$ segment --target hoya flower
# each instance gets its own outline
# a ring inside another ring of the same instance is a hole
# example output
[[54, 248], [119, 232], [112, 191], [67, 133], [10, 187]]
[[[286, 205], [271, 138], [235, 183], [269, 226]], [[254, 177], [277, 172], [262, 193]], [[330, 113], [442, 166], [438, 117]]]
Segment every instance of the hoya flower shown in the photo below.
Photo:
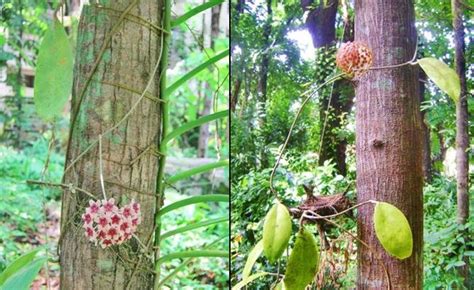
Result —
[[368, 70], [372, 64], [372, 51], [366, 45], [359, 42], [347, 42], [342, 45], [338, 50], [336, 56], [336, 64], [342, 71], [351, 76], [357, 76], [362, 74]]
[[109, 200], [95, 201], [89, 201], [89, 206], [83, 215], [82, 215], [83, 227], [85, 231], [85, 235], [91, 242], [98, 243], [103, 249], [113, 245], [119, 245], [131, 238], [136, 230], [141, 221], [140, 204], [133, 200], [128, 204], [121, 208], [115, 205], [115, 199], [111, 198]]

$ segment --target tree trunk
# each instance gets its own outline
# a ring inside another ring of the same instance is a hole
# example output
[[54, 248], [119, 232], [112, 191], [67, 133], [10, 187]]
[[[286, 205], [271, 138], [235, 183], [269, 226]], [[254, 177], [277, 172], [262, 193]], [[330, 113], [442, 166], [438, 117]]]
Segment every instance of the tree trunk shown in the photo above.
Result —
[[[429, 182], [432, 180], [433, 171], [432, 168], [431, 153], [431, 149], [430, 130], [425, 122], [425, 118], [426, 112], [420, 110], [420, 116], [422, 129], [423, 151], [423, 174], [426, 181]], [[425, 89], [425, 82], [427, 79], [427, 77], [423, 70], [419, 69], [419, 77], [420, 99], [420, 103], [424, 101]]]
[[[231, 112], [235, 112], [235, 110], [237, 105], [242, 83], [243, 82], [242, 77], [244, 74], [242, 70], [244, 70], [244, 62], [241, 54], [240, 59], [240, 65], [236, 67], [238, 67], [238, 71], [233, 71], [232, 76], [236, 75], [234, 83], [233, 88], [230, 95], [230, 108]], [[235, 13], [232, 13], [233, 17], [232, 25], [237, 28], [240, 17], [240, 14], [243, 13], [245, 5], [245, 0], [238, 0], [237, 5], [236, 3]], [[234, 54], [234, 49], [236, 44], [231, 38], [231, 54], [233, 58], [233, 64], [237, 63], [236, 62]], [[244, 53], [244, 48], [240, 47], [242, 55]], [[231, 66], [235, 68], [235, 65]]]
[[[209, 44], [210, 48], [214, 49], [215, 45], [214, 46], [215, 39], [217, 39], [220, 31], [219, 26], [220, 13], [221, 9], [221, 5], [215, 5], [211, 10], [211, 19], [210, 24], [211, 24]], [[198, 148], [197, 157], [202, 158], [206, 157], [208, 145], [209, 135], [210, 137], [209, 127], [209, 123], [206, 123], [202, 125], [201, 124], [198, 143]], [[213, 103], [214, 95], [211, 91], [211, 89], [208, 83], [205, 83], [204, 86], [205, 87], [203, 95], [204, 95], [204, 107], [201, 116], [210, 115]]]
[[[456, 104], [456, 165], [457, 187], [457, 213], [458, 223], [464, 224], [468, 221], [469, 213], [469, 162], [468, 149], [469, 145], [468, 118], [468, 112], [466, 72], [465, 47], [464, 36], [465, 38], [463, 19], [462, 21], [463, 11], [462, 5], [459, 0], [452, 0], [453, 27], [454, 29], [455, 55], [456, 71], [460, 79], [461, 85], [461, 93], [459, 101]], [[470, 280], [469, 269], [469, 257], [464, 258], [466, 265], [460, 267], [460, 273], [465, 279], [464, 284], [469, 289]]]
[[269, 50], [271, 45], [270, 38], [272, 30], [272, 25], [271, 27], [273, 13], [271, 5], [272, 0], [267, 0], [267, 19], [263, 29], [263, 40], [264, 44], [262, 56], [257, 84], [257, 113], [258, 117], [257, 124], [257, 131], [258, 129], [257, 137], [259, 145], [258, 160], [258, 168], [265, 168], [269, 167], [269, 161], [265, 151], [266, 145], [266, 139], [263, 130], [265, 125], [266, 119], [267, 88], [268, 75], [271, 55]]
[[[339, 173], [345, 175], [347, 170], [346, 167], [346, 154], [347, 140], [339, 137], [336, 130], [340, 128], [347, 114], [352, 108], [354, 93], [352, 86], [348, 81], [337, 81], [332, 91], [329, 89], [322, 93], [320, 104], [320, 123], [322, 143], [317, 142], [320, 155], [318, 160], [319, 165], [323, 165], [325, 161], [330, 160], [334, 162]], [[336, 42], [336, 17], [338, 5], [338, 0], [320, 1], [319, 5], [314, 9], [315, 0], [301, 0], [301, 5], [304, 11], [310, 11], [306, 20], [306, 25], [311, 35], [314, 47], [319, 50], [321, 61], [327, 60], [327, 53], [332, 53], [332, 48]], [[343, 37], [345, 41], [353, 41], [352, 24], [347, 14], [344, 15], [345, 32]], [[317, 82], [323, 83], [328, 76], [323, 67], [316, 75]]]
[[[66, 159], [66, 168], [93, 142], [98, 140], [99, 135], [119, 122], [137, 101], [140, 95], [123, 88], [127, 87], [140, 92], [144, 90], [159, 58], [161, 47], [161, 34], [142, 25], [125, 21], [114, 35], [102, 55], [100, 63], [85, 91], [81, 103], [79, 103], [80, 93], [86, 84], [87, 78], [111, 29], [119, 20], [119, 16], [115, 13], [93, 6], [84, 6], [79, 27], [74, 79], [72, 107], [76, 109], [70, 115], [78, 114], [75, 122], [71, 125], [73, 130]], [[61, 230], [60, 247], [61, 289], [150, 289], [153, 285], [153, 274], [148, 270], [153, 268], [153, 261], [142, 253], [138, 241], [134, 238], [121, 245], [103, 249], [87, 240], [82, 227], [81, 217], [91, 198], [81, 192], [65, 190], [62, 196]], [[133, 198], [141, 204], [142, 221], [136, 234], [145, 245], [153, 232], [154, 224], [156, 175], [158, 168], [156, 158], [151, 154], [144, 154], [131, 165], [131, 161], [144, 151], [155, 147], [159, 138], [161, 117], [159, 104], [145, 97], [123, 124], [102, 139], [103, 173], [107, 198], [115, 198], [116, 202], [122, 204], [127, 203]], [[93, 194], [99, 199], [103, 199], [99, 179], [99, 153], [97, 143], [89, 152], [81, 157], [65, 174], [64, 183], [72, 184]], [[152, 23], [161, 23], [163, 1], [141, 0], [134, 6], [130, 13], [143, 18]], [[155, 75], [154, 81], [148, 91], [151, 95], [159, 97], [159, 75]], [[113, 2], [113, 9], [123, 11], [134, 1], [122, 0]]]
[[[356, 116], [356, 155], [358, 203], [370, 200], [385, 201], [399, 208], [407, 217], [413, 233], [413, 256], [401, 261], [388, 255], [383, 249], [375, 235], [373, 224], [373, 206], [363, 206], [358, 210], [358, 237], [369, 245], [372, 251], [361, 245], [358, 248], [358, 274], [357, 289], [387, 289], [388, 284], [382, 265], [386, 266], [390, 275], [392, 289], [421, 289], [423, 273], [422, 248], [423, 236], [423, 215], [422, 192], [423, 186], [421, 124], [419, 109], [419, 94], [418, 67], [408, 65], [401, 67], [372, 70], [357, 79], [356, 94], [357, 105]], [[403, 0], [355, 0], [355, 39], [370, 46], [374, 56], [373, 66], [385, 66], [403, 63], [411, 59], [415, 51], [416, 35], [413, 1]]]

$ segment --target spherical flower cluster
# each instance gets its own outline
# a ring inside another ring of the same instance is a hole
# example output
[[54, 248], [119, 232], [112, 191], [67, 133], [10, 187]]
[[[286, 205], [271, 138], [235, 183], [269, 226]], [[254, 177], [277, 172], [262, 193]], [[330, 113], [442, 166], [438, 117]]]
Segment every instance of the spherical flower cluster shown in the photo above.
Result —
[[373, 61], [372, 52], [367, 46], [359, 42], [347, 42], [342, 45], [337, 52], [336, 57], [336, 64], [342, 71], [351, 76], [355, 76], [360, 75], [369, 69]]
[[113, 198], [107, 200], [89, 201], [89, 207], [86, 208], [86, 212], [82, 215], [83, 227], [85, 230], [86, 237], [97, 245], [97, 242], [103, 248], [113, 245], [119, 245], [131, 238], [141, 221], [140, 204], [132, 200], [131, 203], [121, 208], [117, 207]]

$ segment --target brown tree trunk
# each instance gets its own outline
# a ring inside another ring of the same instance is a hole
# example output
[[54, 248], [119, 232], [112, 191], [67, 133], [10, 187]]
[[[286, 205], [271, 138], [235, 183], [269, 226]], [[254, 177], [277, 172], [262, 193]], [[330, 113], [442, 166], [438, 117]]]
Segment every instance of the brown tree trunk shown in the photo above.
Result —
[[258, 129], [257, 137], [259, 145], [258, 160], [258, 168], [267, 168], [269, 165], [269, 161], [265, 151], [266, 145], [266, 139], [263, 132], [266, 120], [267, 87], [268, 75], [271, 55], [269, 50], [271, 45], [270, 38], [272, 30], [272, 26], [271, 26], [273, 14], [272, 7], [272, 0], [267, 0], [267, 19], [263, 29], [263, 40], [264, 44], [262, 56], [257, 84], [257, 100], [258, 104], [257, 109], [258, 118], [257, 123], [257, 131]]
[[[418, 67], [408, 65], [402, 67], [372, 70], [356, 80], [356, 154], [358, 202], [370, 200], [385, 201], [399, 208], [407, 217], [413, 233], [413, 256], [401, 261], [388, 255], [383, 249], [375, 235], [373, 224], [373, 206], [362, 206], [358, 213], [358, 237], [369, 245], [372, 251], [361, 245], [358, 249], [358, 274], [357, 289], [387, 289], [388, 283], [383, 270], [382, 263], [387, 267], [391, 279], [392, 289], [421, 289], [423, 282], [422, 244], [423, 240], [423, 215], [422, 192], [423, 183], [421, 125], [419, 109], [419, 94]], [[411, 59], [415, 51], [416, 35], [413, 1], [405, 0], [355, 0], [355, 39], [368, 45], [374, 53], [374, 66], [385, 66], [403, 63]]]
[[[423, 174], [426, 181], [429, 182], [432, 180], [433, 171], [432, 170], [431, 151], [430, 130], [425, 122], [425, 118], [426, 112], [420, 110], [420, 116], [422, 129], [423, 151]], [[424, 101], [425, 87], [425, 82], [427, 79], [427, 77], [423, 70], [419, 69], [419, 77], [420, 99], [420, 103]]]
[[[337, 81], [334, 85], [332, 92], [332, 96], [329, 95], [331, 91], [329, 88], [321, 97], [320, 108], [320, 124], [322, 141], [320, 150], [319, 165], [323, 165], [326, 160], [332, 160], [336, 165], [338, 172], [344, 176], [346, 173], [346, 154], [347, 140], [340, 138], [336, 131], [341, 125], [346, 115], [352, 107], [353, 102], [354, 92], [351, 84], [346, 81]], [[321, 1], [307, 0], [301, 0], [301, 5], [304, 11], [310, 11], [306, 20], [306, 25], [311, 35], [314, 47], [318, 49], [323, 53], [331, 48], [336, 42], [336, 17], [338, 5], [338, 0]], [[348, 15], [344, 15], [345, 32], [343, 37], [345, 41], [353, 41], [352, 25]], [[327, 75], [317, 75], [316, 78], [321, 84], [327, 77]], [[315, 2], [320, 2], [314, 9]], [[321, 58], [326, 58], [325, 53]]]
[[[137, 91], [144, 90], [158, 60], [161, 48], [161, 34], [142, 25], [126, 21], [112, 37], [102, 56], [100, 63], [85, 91], [80, 107], [70, 115], [78, 114], [73, 126], [66, 162], [66, 168], [93, 142], [98, 140], [99, 135], [119, 122], [137, 101], [140, 95], [120, 87], [127, 87]], [[60, 247], [61, 289], [150, 289], [153, 285], [153, 274], [148, 270], [153, 268], [153, 261], [142, 253], [138, 241], [134, 238], [121, 245], [103, 249], [87, 240], [82, 227], [81, 217], [91, 198], [79, 191], [64, 190], [62, 197], [61, 232]], [[136, 234], [145, 245], [153, 231], [154, 225], [155, 199], [154, 195], [157, 171], [157, 159], [151, 154], [144, 154], [131, 165], [131, 161], [144, 151], [155, 146], [159, 137], [161, 116], [159, 104], [145, 97], [123, 124], [110, 134], [103, 137], [102, 145], [103, 169], [107, 198], [114, 198], [120, 204], [127, 203], [133, 198], [141, 204], [142, 221]], [[93, 6], [84, 6], [79, 27], [73, 91], [73, 109], [79, 105], [79, 95], [86, 83], [87, 78], [111, 29], [119, 20], [119, 16], [115, 13]], [[89, 152], [81, 157], [65, 174], [64, 183], [73, 185], [94, 194], [98, 200], [102, 198], [99, 176], [99, 148], [95, 144]], [[141, 0], [129, 12], [143, 18], [152, 23], [161, 23], [163, 1]], [[151, 95], [159, 97], [159, 75], [155, 75], [154, 81], [148, 91]], [[134, 1], [122, 0], [113, 2], [113, 9], [123, 11]]]
[[[465, 38], [463, 19], [462, 21], [463, 11], [462, 5], [459, 0], [452, 0], [453, 27], [454, 29], [455, 55], [456, 71], [460, 79], [461, 85], [461, 93], [459, 101], [456, 104], [456, 165], [457, 187], [457, 213], [458, 223], [464, 224], [468, 221], [469, 215], [469, 162], [468, 149], [469, 145], [468, 118], [468, 111], [466, 73], [465, 46], [464, 36]], [[460, 273], [465, 279], [464, 284], [468, 289], [471, 279], [469, 273], [469, 259], [467, 256], [463, 261], [467, 264], [459, 268]]]
[[[243, 64], [244, 66], [243, 58], [244, 57], [240, 56], [241, 61], [239, 66], [236, 67], [240, 70], [238, 71], [234, 71], [232, 74], [233, 77], [235, 74], [235, 79], [234, 83], [233, 88], [230, 95], [230, 108], [231, 112], [235, 112], [237, 105], [242, 83], [243, 83], [243, 78], [242, 80], [244, 74], [242, 70], [244, 69]], [[245, 0], [238, 0], [236, 7], [236, 12], [232, 13], [233, 17], [232, 25], [237, 27], [241, 13], [243, 13], [245, 5]], [[231, 54], [233, 54], [236, 43], [231, 40]], [[243, 55], [244, 49], [243, 47], [240, 47]], [[233, 63], [236, 63], [235, 57], [233, 57]]]
[[[214, 46], [215, 39], [217, 39], [220, 31], [219, 26], [220, 13], [221, 9], [221, 5], [215, 5], [211, 10], [211, 27], [209, 43], [211, 48], [214, 49], [215, 45]], [[210, 137], [209, 127], [209, 123], [204, 123], [206, 124], [201, 125], [198, 143], [198, 148], [197, 157], [202, 158], [206, 157], [208, 145], [209, 135]], [[208, 83], [204, 84], [205, 89], [203, 94], [204, 96], [204, 107], [200, 115], [203, 116], [210, 114], [213, 103], [214, 94], [210, 92], [210, 87]]]

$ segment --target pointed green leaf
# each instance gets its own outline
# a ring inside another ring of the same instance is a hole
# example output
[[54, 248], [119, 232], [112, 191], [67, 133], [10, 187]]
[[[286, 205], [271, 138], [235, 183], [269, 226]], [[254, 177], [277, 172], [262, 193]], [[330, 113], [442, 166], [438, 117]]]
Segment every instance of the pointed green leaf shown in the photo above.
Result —
[[428, 57], [430, 58], [423, 58], [417, 61], [421, 67], [427, 75], [440, 89], [446, 93], [452, 98], [454, 102], [458, 102], [461, 90], [460, 85], [460, 81], [458, 76], [455, 71], [443, 62], [435, 58]]
[[196, 7], [191, 10], [183, 15], [174, 20], [171, 21], [171, 27], [173, 27], [177, 26], [186, 21], [190, 18], [208, 9], [220, 4], [224, 2], [224, 0], [212, 0], [208, 2], [207, 2]]
[[213, 250], [193, 250], [191, 251], [187, 251], [172, 253], [162, 257], [158, 259], [155, 264], [156, 264], [155, 267], [157, 270], [159, 266], [165, 262], [174, 259], [182, 258], [201, 257], [221, 257], [228, 258], [229, 256], [229, 252], [227, 251]]
[[249, 254], [243, 270], [243, 280], [247, 279], [250, 275], [253, 266], [262, 253], [263, 249], [263, 240], [260, 240], [254, 247], [250, 252]]
[[202, 227], [219, 223], [224, 222], [229, 220], [229, 216], [225, 216], [220, 218], [212, 219], [199, 222], [192, 224], [187, 225], [167, 232], [162, 235], [161, 236], [161, 240], [163, 240], [171, 236], [189, 231], [195, 229]]
[[168, 87], [167, 87], [165, 91], [165, 95], [168, 96], [186, 82], [199, 73], [211, 65], [228, 56], [229, 54], [229, 49], [227, 49], [223, 51], [214, 56], [187, 73], [175, 82]]
[[40, 117], [46, 121], [49, 121], [60, 115], [71, 93], [73, 78], [73, 57], [72, 48], [68, 38], [62, 25], [58, 20], [55, 20], [51, 27], [47, 31], [43, 40], [39, 48], [34, 85], [34, 100], [37, 112]]
[[263, 250], [266, 256], [271, 263], [273, 263], [278, 260], [287, 246], [290, 238], [292, 229], [292, 225], [291, 218], [287, 209], [284, 205], [278, 202], [270, 209], [266, 216], [263, 228]]
[[35, 258], [37, 253], [41, 250], [41, 248], [37, 248], [23, 255], [14, 261], [9, 265], [7, 267], [1, 274], [0, 272], [0, 286], [11, 276], [15, 273], [19, 271], [21, 268], [26, 266], [32, 262]]
[[311, 283], [318, 270], [319, 258], [319, 248], [316, 240], [313, 234], [302, 226], [297, 236], [294, 247], [289, 257], [287, 267], [285, 274], [284, 282], [286, 290], [304, 290], [307, 285]]
[[30, 287], [30, 285], [36, 277], [41, 268], [47, 260], [47, 258], [40, 258], [30, 262], [30, 263], [21, 268], [16, 272], [12, 275], [8, 277], [4, 283], [0, 286], [0, 290], [7, 290], [11, 289], [20, 290], [28, 290]]
[[408, 221], [404, 214], [396, 207], [388, 203], [382, 202], [378, 202], [374, 211], [374, 224], [376, 235], [385, 250], [391, 255], [399, 259], [404, 259], [410, 257], [412, 253], [413, 243], [413, 238], [411, 229]]
[[284, 281], [282, 280], [272, 289], [275, 290], [286, 290], [284, 283]]
[[180, 127], [179, 127], [175, 129], [163, 138], [162, 143], [165, 144], [186, 132], [204, 124], [221, 118], [225, 118], [229, 116], [229, 110], [224, 110], [208, 115], [204, 116], [192, 121], [186, 123]]
[[232, 290], [239, 290], [243, 288], [248, 284], [257, 279], [261, 277], [270, 274], [266, 272], [261, 272], [250, 276], [238, 283], [234, 286], [233, 285]]
[[160, 209], [159, 214], [158, 212], [157, 218], [158, 218], [169, 212], [188, 205], [204, 202], [228, 202], [229, 200], [229, 196], [225, 194], [207, 194], [209, 195], [205, 195], [195, 196], [175, 202], [164, 207]]
[[221, 167], [228, 166], [229, 163], [228, 160], [222, 160], [220, 161], [211, 163], [196, 167], [186, 171], [182, 172], [179, 173], [167, 179], [167, 183], [172, 184], [180, 180], [182, 180], [190, 177], [194, 175], [201, 174], [208, 171]]

